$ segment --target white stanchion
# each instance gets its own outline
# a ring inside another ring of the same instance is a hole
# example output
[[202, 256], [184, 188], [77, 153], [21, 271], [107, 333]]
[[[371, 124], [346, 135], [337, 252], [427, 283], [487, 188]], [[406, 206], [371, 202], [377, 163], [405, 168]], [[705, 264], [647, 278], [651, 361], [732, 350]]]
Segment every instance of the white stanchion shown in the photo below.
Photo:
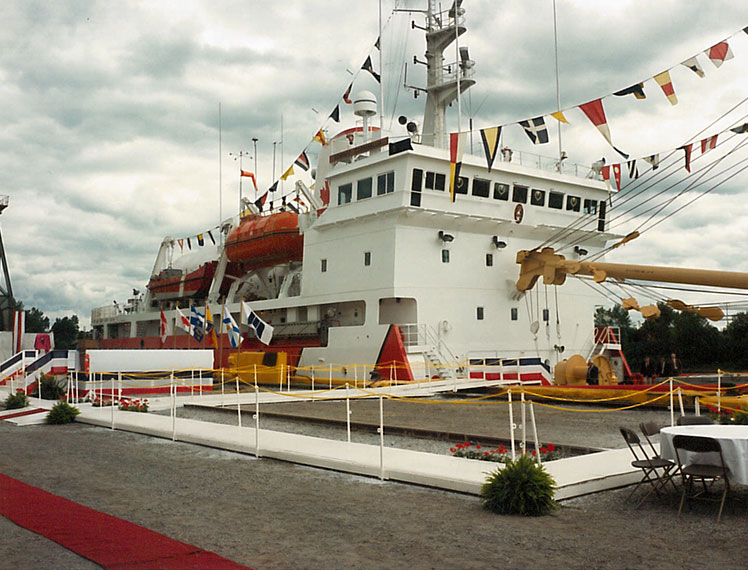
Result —
[[170, 387], [171, 395], [172, 403], [171, 401], [172, 430], [172, 440], [176, 442], [176, 385], [174, 382], [174, 374], [172, 371], [171, 378], [171, 382]]
[[224, 404], [224, 395], [225, 391], [224, 384], [225, 386], [224, 377], [224, 370], [222, 367], [221, 372], [221, 406], [225, 405]]
[[121, 401], [122, 397], [122, 372], [118, 370], [118, 402]]
[[673, 380], [672, 376], [669, 380], [669, 389], [670, 409], [671, 423], [671, 427], [675, 427], [674, 410], [674, 399]]
[[242, 428], [241, 410], [240, 395], [239, 380], [239, 376], [237, 373], [236, 380], [237, 403], [238, 425], [238, 427]]
[[533, 402], [530, 399], [529, 403], [529, 407], [533, 431], [537, 461], [538, 466], [542, 464], [541, 458], [540, 445], [535, 418]]
[[279, 392], [283, 392], [283, 385], [284, 373], [283, 364], [280, 365], [279, 374]]
[[[314, 368], [312, 368], [311, 373], [311, 389], [313, 393], [315, 389], [315, 381]], [[311, 401], [315, 401], [314, 399]]]
[[199, 396], [202, 397], [203, 393], [203, 381], [202, 383], [203, 378], [202, 374], [203, 370], [201, 369], [199, 369]]
[[255, 393], [256, 397], [255, 414], [255, 454], [257, 458], [261, 457], [260, 448], [260, 442], [259, 438], [260, 428], [260, 419], [259, 396], [259, 391], [257, 383], [255, 381]]
[[347, 435], [347, 442], [350, 443], [351, 441], [351, 431], [350, 418], [351, 414], [350, 407], [349, 384], [346, 383], [346, 413]]
[[522, 389], [521, 394], [521, 412], [522, 432], [522, 436], [521, 449], [523, 454], [527, 454], [526, 437], [526, 410], [524, 389]]
[[380, 480], [384, 480], [384, 433], [383, 410], [383, 397], [381, 394], [379, 397], [380, 425], [379, 429], [380, 433]]
[[699, 398], [697, 395], [694, 399], [694, 411], [696, 416], [700, 416], [701, 415], [700, 410], [700, 403]]
[[721, 383], [722, 375], [721, 371], [718, 370], [717, 379], [718, 379], [717, 396], [717, 410], [718, 414], [721, 413]]
[[510, 438], [511, 444], [512, 460], [515, 460], [515, 426], [513, 416], [513, 411], [512, 400], [511, 389], [507, 389], [508, 399], [509, 412], [510, 432]]
[[191, 369], [190, 388], [190, 392], [191, 396], [194, 396], [194, 369]]
[[678, 386], [678, 397], [681, 416], [685, 415], [684, 405], [682, 395], [681, 388], [682, 387]]
[[114, 408], [115, 410], [114, 391], [113, 381], [112, 380], [111, 389], [111, 396], [110, 400], [111, 410], [111, 429], [114, 430], [115, 417]]
[[329, 388], [331, 391], [332, 387], [332, 364], [330, 364], [329, 367]]

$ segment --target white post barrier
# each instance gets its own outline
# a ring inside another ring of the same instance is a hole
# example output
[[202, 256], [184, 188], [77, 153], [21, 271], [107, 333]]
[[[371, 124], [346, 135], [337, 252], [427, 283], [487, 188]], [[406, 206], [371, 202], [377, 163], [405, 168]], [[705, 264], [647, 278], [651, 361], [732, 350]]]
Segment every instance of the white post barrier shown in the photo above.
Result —
[[669, 382], [669, 391], [670, 405], [671, 427], [675, 426], [674, 413], [674, 398], [673, 393], [674, 395], [673, 384], [673, 379], [674, 378], [670, 377]]
[[176, 442], [176, 385], [174, 382], [174, 374], [172, 370], [170, 387], [171, 397], [171, 405], [172, 427], [172, 440]]
[[284, 369], [283, 364], [280, 365], [279, 374], [279, 392], [283, 392], [283, 389]]
[[700, 416], [700, 405], [699, 398], [697, 395], [694, 399], [694, 412], [696, 416]]
[[221, 368], [221, 406], [225, 405], [224, 404], [224, 390], [225, 392], [224, 385], [225, 385], [224, 378], [224, 370], [225, 369]]
[[718, 374], [717, 377], [718, 381], [717, 390], [717, 414], [721, 413], [721, 381], [722, 375], [721, 370], [718, 370]]
[[[314, 369], [312, 366], [311, 373], [311, 389], [313, 393], [315, 389], [315, 380]], [[312, 401], [315, 401], [313, 398]]]
[[330, 364], [329, 367], [329, 388], [331, 391], [332, 387], [332, 364]]
[[111, 429], [114, 430], [114, 424], [115, 420], [114, 418], [115, 414], [114, 411], [115, 407], [114, 390], [113, 382], [112, 380], [111, 389], [111, 397], [110, 401], [111, 407]]
[[[258, 458], [261, 456], [260, 451], [259, 435], [260, 431], [260, 419], [259, 396], [259, 391], [257, 383], [255, 381], [255, 394], [256, 398], [255, 413], [255, 454]], [[256, 364], [255, 367], [256, 370]]]
[[199, 396], [202, 397], [203, 393], [203, 378], [202, 374], [203, 370], [201, 369], [199, 369]]
[[236, 380], [237, 403], [238, 425], [238, 427], [242, 428], [241, 409], [240, 397], [239, 380], [239, 376], [237, 373]]
[[509, 412], [510, 430], [510, 438], [511, 444], [512, 460], [516, 459], [515, 458], [515, 441], [514, 432], [515, 428], [513, 416], [512, 401], [511, 389], [507, 389], [508, 399]]
[[357, 366], [358, 365], [354, 364], [354, 386], [356, 389], [358, 388], [357, 383]]
[[118, 404], [120, 400], [121, 402], [122, 396], [122, 372], [118, 370]]
[[521, 411], [522, 433], [522, 440], [521, 445], [522, 453], [525, 454], [527, 453], [526, 438], [526, 405], [525, 399], [524, 390], [522, 387], [521, 396]]
[[542, 462], [541, 459], [540, 444], [538, 436], [536, 422], [534, 412], [534, 408], [532, 400], [529, 400], [529, 407], [530, 413], [533, 429], [533, 433], [534, 437], [536, 454], [537, 460], [537, 464], [541, 466]]
[[383, 410], [383, 397], [380, 393], [379, 400], [380, 422], [379, 432], [380, 430], [380, 480], [384, 480], [384, 433]]
[[194, 396], [194, 369], [195, 368], [191, 369], [190, 389], [190, 392], [191, 396]]
[[681, 388], [682, 387], [678, 386], [678, 397], [680, 410], [681, 416], [685, 415], [684, 406], [682, 395]]
[[350, 407], [349, 384], [346, 383], [346, 413], [347, 435], [347, 442], [350, 443], [351, 441], [351, 431], [350, 418], [351, 414]]

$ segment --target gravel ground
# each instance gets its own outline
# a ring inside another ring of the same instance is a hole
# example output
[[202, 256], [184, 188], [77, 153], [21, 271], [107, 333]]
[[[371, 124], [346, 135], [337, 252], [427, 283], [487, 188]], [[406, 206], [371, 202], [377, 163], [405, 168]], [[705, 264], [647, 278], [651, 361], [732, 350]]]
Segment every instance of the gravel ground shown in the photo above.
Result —
[[[477, 497], [338, 473], [144, 436], [83, 425], [17, 427], [0, 421], [0, 472], [12, 477], [255, 568], [525, 568], [695, 568], [699, 567], [746, 568], [748, 557], [748, 492], [739, 487], [734, 509], [728, 508], [719, 525], [714, 504], [698, 504], [677, 519], [678, 496], [645, 503], [638, 511], [625, 502], [629, 489], [615, 490], [565, 501], [555, 515], [539, 518], [498, 516], [482, 509]], [[621, 447], [614, 436], [619, 423], [635, 426], [642, 418], [666, 421], [670, 416], [661, 411], [609, 412], [551, 415], [556, 410], [543, 410], [537, 417], [544, 441]], [[61, 547], [0, 517], [0, 568], [81, 569], [96, 567]], [[470, 418], [470, 430], [482, 429], [482, 407], [449, 406], [451, 421], [459, 427], [458, 415]], [[427, 421], [417, 412], [400, 410], [389, 401], [386, 406], [398, 421]], [[494, 406], [485, 418], [492, 433], [500, 435], [502, 422]], [[308, 413], [301, 407], [335, 410], [333, 404], [291, 404], [298, 413]], [[362, 402], [354, 417], [362, 420], [370, 403]], [[432, 407], [427, 418], [448, 413]]]

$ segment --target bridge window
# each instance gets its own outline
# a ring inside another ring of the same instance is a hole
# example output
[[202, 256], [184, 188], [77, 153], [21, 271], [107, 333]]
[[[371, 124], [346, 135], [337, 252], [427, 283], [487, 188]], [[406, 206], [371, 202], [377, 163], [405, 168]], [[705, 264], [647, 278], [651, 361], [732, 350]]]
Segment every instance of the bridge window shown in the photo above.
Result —
[[444, 248], [441, 252], [442, 262], [445, 263], [449, 263], [450, 259], [450, 254], [449, 250], [445, 249]]
[[528, 187], [514, 184], [513, 193], [512, 199], [514, 202], [526, 204], [527, 200]]
[[327, 272], [327, 259], [321, 259], [321, 272]]
[[493, 197], [494, 199], [507, 201], [509, 196], [509, 185], [507, 184], [497, 182], [494, 186], [494, 190]]
[[364, 266], [370, 266], [371, 264], [371, 252], [367, 251], [368, 252], [364, 252]]
[[533, 189], [531, 193], [531, 204], [537, 206], [545, 206], [545, 199], [546, 191], [538, 189]]
[[517, 321], [518, 319], [518, 308], [514, 307], [512, 308], [511, 309], [511, 320], [513, 321]]
[[597, 214], [597, 201], [588, 199], [584, 200], [583, 210], [585, 214]]
[[338, 205], [346, 204], [351, 202], [352, 198], [352, 183], [348, 183], [342, 185], [338, 187]]
[[487, 267], [489, 267], [493, 266], [493, 254], [489, 253], [486, 254], [485, 262]]
[[568, 195], [567, 200], [566, 210], [571, 211], [580, 212], [580, 205], [581, 201], [579, 197]]
[[394, 192], [394, 171], [393, 171], [378, 175], [377, 180], [377, 195], [381, 195]]
[[551, 191], [549, 194], [548, 205], [549, 208], [558, 209], [562, 209], [563, 205], [564, 198], [564, 194], [556, 192]]
[[413, 173], [411, 191], [411, 200], [410, 202], [412, 206], [421, 206], [421, 194], [423, 182], [423, 170], [419, 169], [413, 169]]
[[372, 178], [367, 178], [357, 181], [357, 190], [356, 199], [361, 200], [369, 198], [372, 196]]
[[455, 194], [463, 194], [468, 195], [468, 190], [469, 182], [468, 177], [458, 176], [455, 182]]
[[476, 316], [478, 321], [479, 320], [484, 320], [484, 307], [477, 307]]
[[488, 198], [490, 194], [490, 181], [485, 179], [473, 178], [473, 184], [472, 195], [481, 197]]

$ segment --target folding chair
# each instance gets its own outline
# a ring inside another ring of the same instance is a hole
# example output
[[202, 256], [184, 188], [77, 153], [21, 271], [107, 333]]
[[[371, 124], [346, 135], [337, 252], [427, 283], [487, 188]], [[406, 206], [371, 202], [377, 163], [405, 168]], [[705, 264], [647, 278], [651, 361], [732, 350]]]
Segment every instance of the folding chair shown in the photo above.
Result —
[[711, 425], [716, 423], [708, 416], [684, 415], [680, 415], [677, 420], [677, 426], [694, 425]]
[[[636, 491], [643, 483], [648, 482], [652, 487], [646, 495], [637, 504], [637, 508], [654, 492], [659, 498], [660, 494], [660, 490], [670, 478], [670, 471], [675, 468], [675, 464], [671, 461], [654, 456], [650, 457], [642, 445], [640, 440], [634, 431], [621, 426], [620, 431], [630, 450], [634, 458], [630, 465], [643, 470], [643, 476], [629, 495], [625, 501], [629, 501]], [[661, 469], [662, 475], [657, 471]], [[635, 451], [638, 446], [639, 452]]]
[[[725, 465], [720, 442], [712, 438], [699, 436], [677, 435], [673, 438], [673, 445], [675, 449], [677, 461], [683, 478], [683, 492], [678, 513], [679, 517], [686, 498], [716, 501], [720, 500], [720, 507], [718, 515], [718, 522], [720, 521], [726, 497], [730, 489], [728, 471]], [[681, 458], [681, 451], [704, 453], [715, 452], [719, 457], [719, 465], [700, 463], [685, 464]], [[723, 479], [725, 484], [721, 498], [706, 496], [708, 492], [706, 484], [707, 479], [713, 482], [719, 479]], [[700, 480], [704, 490], [694, 491], [694, 480]]]
[[669, 462], [672, 466], [667, 471], [662, 473], [661, 477], [662, 481], [662, 488], [667, 484], [668, 480], [677, 492], [678, 489], [673, 478], [676, 473], [676, 464], [669, 460], [663, 459], [650, 438], [659, 435], [661, 426], [652, 420], [647, 422], [641, 422], [639, 425], [640, 430], [644, 436], [651, 450], [653, 457]]

